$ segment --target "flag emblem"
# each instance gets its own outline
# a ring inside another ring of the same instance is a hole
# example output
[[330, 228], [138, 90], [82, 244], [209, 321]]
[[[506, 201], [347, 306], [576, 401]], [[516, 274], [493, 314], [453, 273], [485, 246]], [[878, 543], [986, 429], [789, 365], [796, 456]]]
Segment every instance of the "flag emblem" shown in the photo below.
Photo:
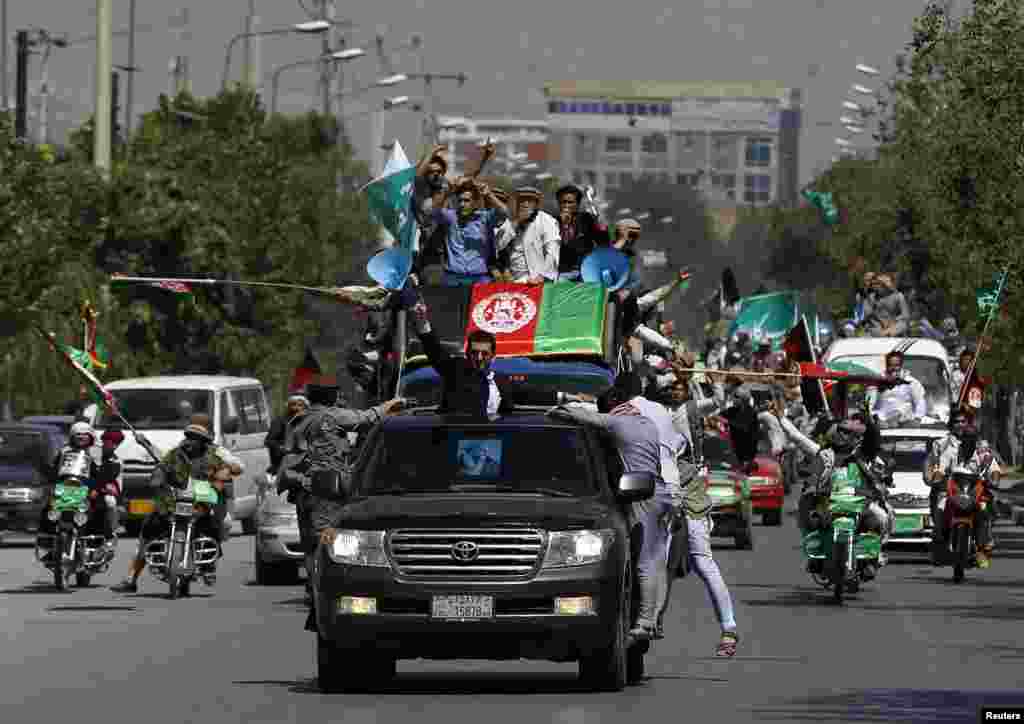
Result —
[[478, 328], [493, 334], [507, 334], [515, 332], [525, 327], [536, 317], [537, 307], [531, 298], [525, 294], [516, 292], [499, 292], [483, 299], [474, 308], [472, 312], [473, 320]]

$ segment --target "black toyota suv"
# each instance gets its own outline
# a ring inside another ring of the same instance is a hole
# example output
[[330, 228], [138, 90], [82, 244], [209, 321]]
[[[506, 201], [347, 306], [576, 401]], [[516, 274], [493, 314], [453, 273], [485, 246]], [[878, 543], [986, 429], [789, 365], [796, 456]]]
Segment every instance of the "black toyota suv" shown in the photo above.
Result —
[[655, 480], [646, 474], [617, 475], [616, 458], [592, 430], [545, 415], [544, 408], [516, 410], [495, 421], [439, 415], [432, 409], [415, 410], [387, 418], [367, 436], [347, 491], [328, 474], [313, 481], [317, 493], [347, 500], [333, 547], [319, 546], [312, 575], [318, 636], [318, 678], [323, 691], [355, 690], [391, 680], [399, 659], [465, 659], [578, 661], [581, 679], [595, 689], [616, 691], [642, 678], [647, 642], [629, 646], [628, 634], [639, 600], [634, 573], [640, 538], [628, 529], [625, 504], [652, 497]]

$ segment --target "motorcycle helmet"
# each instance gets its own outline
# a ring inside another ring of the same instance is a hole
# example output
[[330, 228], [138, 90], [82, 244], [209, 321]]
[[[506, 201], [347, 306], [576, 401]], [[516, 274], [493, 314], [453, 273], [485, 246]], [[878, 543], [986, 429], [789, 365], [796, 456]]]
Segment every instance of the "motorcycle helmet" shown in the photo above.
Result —
[[853, 453], [862, 440], [865, 432], [865, 425], [854, 420], [843, 420], [831, 431], [830, 438], [831, 445], [837, 452], [848, 455]]
[[95, 443], [96, 438], [95, 432], [89, 423], [85, 422], [76, 422], [71, 427], [69, 433], [69, 441], [82, 448], [90, 447]]

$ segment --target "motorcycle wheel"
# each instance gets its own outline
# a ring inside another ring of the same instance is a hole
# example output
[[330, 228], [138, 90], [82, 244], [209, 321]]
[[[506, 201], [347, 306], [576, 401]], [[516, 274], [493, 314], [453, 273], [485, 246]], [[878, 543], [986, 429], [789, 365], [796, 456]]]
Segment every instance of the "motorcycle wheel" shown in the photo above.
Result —
[[169, 576], [169, 597], [172, 601], [178, 598], [180, 590], [179, 583], [179, 577], [175, 575]]
[[91, 578], [90, 574], [80, 572], [75, 574], [76, 582], [76, 587], [83, 588], [88, 587], [90, 582]]
[[833, 568], [831, 576], [831, 583], [833, 591], [833, 598], [836, 604], [842, 604], [846, 587], [846, 562], [848, 555], [848, 551], [849, 541], [837, 542], [833, 547]]
[[53, 569], [54, 585], [57, 591], [65, 591], [65, 579], [63, 563], [64, 535], [59, 534], [54, 538], [53, 554]]
[[954, 548], [955, 549], [953, 579], [954, 583], [961, 583], [964, 579], [968, 560], [970, 539], [969, 530], [966, 526], [962, 526], [956, 529], [954, 539], [955, 543]]
[[180, 579], [180, 583], [179, 592], [181, 597], [190, 597], [190, 588], [191, 580], [183, 577]]

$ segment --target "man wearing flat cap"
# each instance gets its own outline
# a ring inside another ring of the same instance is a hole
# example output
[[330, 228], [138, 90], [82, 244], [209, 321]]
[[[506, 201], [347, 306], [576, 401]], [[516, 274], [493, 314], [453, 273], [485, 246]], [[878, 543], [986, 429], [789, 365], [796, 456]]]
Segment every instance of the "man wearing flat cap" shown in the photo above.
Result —
[[511, 238], [503, 239], [505, 246], [497, 249], [499, 256], [498, 267], [510, 280], [519, 283], [537, 284], [557, 281], [561, 240], [559, 225], [555, 218], [540, 208], [544, 193], [535, 187], [525, 186], [516, 189], [515, 196], [516, 209], [515, 232]]
[[[224, 525], [230, 481], [242, 474], [244, 467], [242, 461], [225, 448], [215, 444], [209, 415], [198, 413], [192, 415], [184, 431], [184, 439], [177, 447], [162, 455], [152, 474], [151, 486], [162, 491], [185, 488], [191, 478], [207, 480], [218, 490], [220, 501], [213, 509], [211, 525], [205, 523], [206, 533], [222, 544], [225, 534]], [[157, 539], [169, 529], [168, 513], [165, 507], [171, 503], [168, 498], [158, 511], [147, 516], [140, 531], [138, 551], [131, 565], [130, 577], [113, 590], [121, 592], [136, 592], [138, 579], [145, 567], [144, 551], [148, 543]], [[215, 582], [215, 576], [211, 575], [204, 580], [209, 586]], [[143, 438], [140, 443], [150, 448], [151, 443]]]
[[561, 242], [558, 272], [560, 280], [580, 281], [582, 262], [596, 247], [609, 245], [607, 228], [592, 214], [579, 208], [585, 193], [572, 183], [558, 189], [555, 194], [559, 207], [559, 223]]

